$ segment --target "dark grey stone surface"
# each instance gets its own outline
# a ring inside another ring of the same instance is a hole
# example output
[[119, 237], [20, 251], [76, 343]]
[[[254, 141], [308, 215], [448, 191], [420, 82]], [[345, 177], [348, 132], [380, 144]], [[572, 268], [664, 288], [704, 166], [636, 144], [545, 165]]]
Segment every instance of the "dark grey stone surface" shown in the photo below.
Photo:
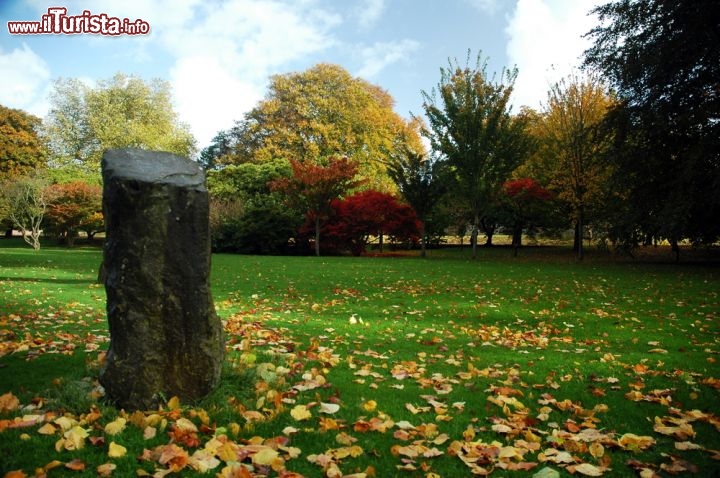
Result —
[[213, 390], [219, 381], [224, 352], [222, 324], [215, 312], [209, 282], [211, 256], [208, 218], [209, 200], [203, 170], [193, 161], [168, 153], [129, 149], [106, 150], [102, 160], [103, 204], [106, 226], [104, 261], [108, 319], [111, 338], [109, 352], [99, 378], [108, 398], [118, 406], [130, 410], [155, 408], [164, 400], [176, 396], [186, 402], [201, 398]]

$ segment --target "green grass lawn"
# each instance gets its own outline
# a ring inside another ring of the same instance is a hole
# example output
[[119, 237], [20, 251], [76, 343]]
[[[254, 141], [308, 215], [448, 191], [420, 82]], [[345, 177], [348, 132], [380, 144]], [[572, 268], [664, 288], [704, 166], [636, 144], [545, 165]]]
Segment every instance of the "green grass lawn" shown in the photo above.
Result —
[[387, 477], [530, 476], [547, 468], [566, 476], [711, 476], [720, 474], [720, 356], [720, 270], [711, 266], [637, 262], [590, 254], [586, 262], [577, 264], [567, 252], [551, 248], [527, 248], [515, 259], [508, 249], [482, 249], [478, 261], [467, 260], [468, 251], [431, 251], [428, 261], [413, 257], [301, 257], [213, 256], [213, 291], [216, 307], [227, 328], [227, 359], [221, 384], [212, 395], [198, 403], [170, 403], [162, 410], [130, 414], [105, 406], [96, 379], [109, 340], [104, 313], [104, 289], [95, 283], [102, 251], [92, 248], [32, 250], [0, 242], [0, 396], [0, 473], [19, 470], [28, 476], [98, 476], [98, 468], [115, 476], [160, 476], [172, 469], [180, 476], [194, 476], [206, 468], [209, 476], [366, 476]]

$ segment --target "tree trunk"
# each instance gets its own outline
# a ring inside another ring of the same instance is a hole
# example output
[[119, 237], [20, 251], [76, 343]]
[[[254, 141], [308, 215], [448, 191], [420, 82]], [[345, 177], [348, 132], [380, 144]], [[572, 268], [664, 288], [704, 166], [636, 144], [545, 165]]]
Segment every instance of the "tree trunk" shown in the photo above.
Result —
[[427, 257], [426, 246], [426, 242], [427, 240], [425, 232], [425, 225], [424, 221], [421, 221], [420, 231], [421, 243], [421, 255], [422, 259]]
[[479, 219], [478, 215], [476, 215], [473, 222], [471, 234], [472, 258], [473, 260], [477, 258], [477, 245], [478, 239]]
[[484, 217], [481, 221], [481, 224], [486, 237], [485, 247], [493, 247], [493, 238], [496, 228], [496, 224], [487, 222]]
[[513, 244], [514, 254], [513, 252], [514, 257], [517, 257], [519, 248], [521, 247], [522, 235], [522, 231], [523, 227], [522, 223], [517, 223], [514, 228], [513, 231], [512, 246]]
[[584, 256], [584, 243], [583, 239], [584, 235], [584, 206], [581, 205], [578, 212], [578, 217], [577, 221], [576, 230], [577, 256], [578, 260], [583, 260]]
[[671, 247], [672, 252], [675, 254], [675, 261], [679, 263], [680, 257], [680, 249], [679, 247], [678, 240], [674, 237], [670, 239]]
[[316, 256], [320, 256], [320, 218], [318, 214], [315, 219], [315, 254]]
[[383, 251], [384, 240], [384, 236], [382, 232], [380, 232], [379, 235], [379, 252], [382, 253]]

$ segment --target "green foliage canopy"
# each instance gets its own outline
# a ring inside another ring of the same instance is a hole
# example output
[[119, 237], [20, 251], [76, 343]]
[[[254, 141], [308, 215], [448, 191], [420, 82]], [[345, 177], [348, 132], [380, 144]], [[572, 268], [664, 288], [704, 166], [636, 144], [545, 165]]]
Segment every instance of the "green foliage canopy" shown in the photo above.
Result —
[[49, 144], [51, 165], [62, 167], [73, 167], [92, 172], [98, 172], [102, 153], [107, 148], [132, 147], [167, 151], [187, 157], [195, 154], [195, 141], [187, 126], [179, 121], [172, 107], [170, 84], [166, 81], [157, 79], [147, 82], [137, 77], [119, 73], [108, 80], [102, 80], [94, 87], [89, 86], [77, 79], [57, 79], [50, 97], [51, 107], [43, 126], [43, 134]]
[[484, 215], [488, 213], [503, 183], [531, 150], [531, 141], [525, 131], [527, 122], [523, 115], [513, 116], [511, 112], [510, 97], [517, 74], [517, 69], [503, 70], [499, 81], [487, 76], [487, 63], [478, 54], [475, 66], [470, 66], [469, 52], [465, 67], [460, 66], [457, 61], [449, 61], [448, 68], [441, 68], [441, 78], [437, 88], [430, 93], [423, 92], [425, 112], [429, 121], [428, 135], [433, 149], [445, 157], [454, 172], [454, 189], [458, 199], [464, 202], [470, 211], [472, 224], [473, 257], [476, 257], [478, 226]]
[[681, 1], [669, 0], [620, 0], [601, 5], [594, 10], [601, 23], [586, 35], [595, 42], [585, 53], [585, 63], [601, 72], [617, 92], [621, 102], [613, 117], [618, 133], [616, 156], [618, 167], [614, 180], [627, 191], [623, 202], [631, 205], [619, 219], [618, 229], [622, 229], [625, 240], [633, 241], [638, 227], [645, 234], [668, 239], [674, 244], [683, 238], [710, 243], [720, 237], [720, 132], [720, 51], [718, 47], [720, 12], [714, 0]]

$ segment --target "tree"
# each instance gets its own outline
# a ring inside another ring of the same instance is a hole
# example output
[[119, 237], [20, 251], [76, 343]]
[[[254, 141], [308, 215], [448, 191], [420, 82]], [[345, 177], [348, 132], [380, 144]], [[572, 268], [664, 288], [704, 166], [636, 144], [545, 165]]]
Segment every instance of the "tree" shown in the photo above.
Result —
[[601, 202], [611, 170], [606, 160], [606, 152], [610, 143], [603, 131], [602, 124], [614, 101], [598, 77], [590, 74], [582, 78], [572, 73], [568, 78], [560, 81], [553, 85], [548, 93], [548, 101], [541, 120], [544, 163], [550, 177], [549, 187], [570, 207], [575, 228], [575, 246], [578, 258], [582, 259], [584, 254], [583, 239], [588, 207], [598, 206]]
[[322, 229], [327, 242], [334, 250], [348, 249], [355, 255], [361, 255], [366, 249], [369, 239], [374, 236], [381, 240], [384, 235], [389, 236], [395, 240], [416, 240], [419, 232], [419, 221], [412, 208], [408, 205], [400, 202], [390, 194], [372, 190], [365, 190], [353, 194], [343, 199], [337, 199], [332, 202], [333, 213]]
[[446, 192], [447, 188], [447, 172], [446, 162], [436, 157], [418, 152], [406, 147], [402, 153], [394, 155], [388, 167], [388, 174], [397, 186], [399, 191], [415, 212], [420, 222], [421, 257], [426, 257], [427, 241], [426, 225], [436, 205]]
[[47, 203], [47, 215], [49, 227], [57, 233], [59, 238], [65, 241], [68, 246], [72, 247], [79, 230], [90, 230], [90, 237], [102, 227], [102, 189], [98, 186], [79, 181], [69, 183], [63, 184], [55, 184], [48, 186], [45, 192]]
[[207, 172], [207, 181], [209, 192], [214, 198], [231, 199], [238, 199], [244, 202], [252, 200], [259, 196], [271, 195], [270, 183], [278, 179], [292, 176], [292, 169], [289, 161], [282, 159], [277, 159], [258, 164], [250, 163], [235, 164], [222, 167], [221, 169], [211, 170]]
[[551, 193], [534, 180], [530, 178], [518, 178], [520, 179], [509, 180], [503, 184], [503, 190], [505, 197], [503, 202], [504, 208], [507, 212], [513, 233], [512, 242], [515, 256], [522, 243], [522, 231], [526, 226], [534, 221], [542, 220], [542, 217], [546, 215], [544, 209], [548, 202], [552, 197]]
[[222, 163], [232, 163], [232, 161], [224, 158], [232, 153], [232, 147], [233, 139], [230, 131], [223, 130], [217, 133], [213, 138], [210, 145], [203, 149], [200, 153], [198, 160], [205, 170], [211, 170], [218, 169]]
[[478, 226], [499, 193], [502, 184], [529, 152], [531, 143], [525, 132], [526, 121], [523, 115], [511, 116], [509, 102], [518, 69], [503, 70], [499, 82], [487, 75], [487, 63], [478, 55], [474, 68], [469, 66], [469, 53], [465, 67], [458, 66], [457, 60], [449, 62], [448, 68], [441, 68], [441, 78], [437, 88], [430, 94], [423, 91], [425, 113], [429, 120], [429, 138], [433, 149], [445, 157], [454, 173], [454, 188], [458, 198], [466, 203], [471, 215], [473, 258], [477, 257], [477, 246]]
[[167, 151], [187, 157], [195, 153], [195, 141], [186, 125], [179, 121], [173, 109], [169, 82], [158, 79], [146, 82], [140, 78], [119, 73], [110, 79], [101, 81], [93, 88], [76, 79], [57, 79], [50, 97], [51, 108], [42, 128], [43, 135], [49, 143], [51, 165], [63, 167], [76, 167], [85, 171], [98, 172], [103, 150], [108, 148], [131, 147]]
[[[22, 110], [14, 109], [0, 105], [0, 184], [27, 175], [32, 175], [36, 170], [43, 169], [46, 165], [46, 148], [37, 133], [37, 129], [41, 122], [41, 119]], [[4, 207], [0, 207], [0, 222], [8, 225], [7, 236], [12, 235], [12, 223], [9, 218], [6, 202]]]
[[34, 250], [40, 250], [40, 236], [42, 232], [42, 224], [47, 204], [44, 190], [45, 182], [42, 176], [35, 175], [34, 177], [25, 176], [17, 177], [11, 181], [6, 181], [0, 191], [0, 202], [4, 203], [9, 217], [13, 225], [20, 231], [25, 242], [32, 246]]
[[[227, 135], [222, 133], [217, 136], [212, 147], [217, 153], [218, 161], [227, 163], [262, 162], [278, 158], [292, 159], [301, 162], [321, 162], [330, 157], [345, 156], [353, 160], [358, 166], [360, 176], [365, 179], [367, 187], [380, 190], [391, 190], [393, 186], [385, 173], [385, 164], [390, 155], [403, 143], [414, 140], [419, 145], [419, 137], [409, 129], [408, 124], [392, 110], [394, 101], [386, 91], [359, 78], [354, 78], [340, 66], [322, 63], [302, 72], [271, 76], [268, 96], [238, 122]], [[225, 153], [228, 144], [232, 152]]]
[[614, 180], [624, 186], [623, 194], [633, 213], [621, 216], [625, 224], [616, 225], [628, 233], [639, 227], [645, 233], [669, 239], [675, 250], [680, 239], [687, 238], [697, 243], [710, 243], [720, 237], [720, 177], [720, 51], [717, 47], [720, 10], [714, 0], [683, 1], [663, 0], [623, 0], [607, 3], [594, 9], [601, 23], [586, 35], [595, 42], [585, 53], [585, 64], [599, 71], [617, 92], [620, 101], [613, 117], [618, 132], [614, 157], [618, 161]]
[[302, 214], [284, 204], [282, 194], [276, 191], [271, 191], [269, 185], [272, 181], [292, 175], [290, 163], [286, 160], [278, 159], [258, 164], [246, 163], [209, 170], [207, 177], [208, 188], [211, 195], [211, 203], [210, 208], [212, 245], [214, 250], [261, 254], [285, 252], [289, 240], [302, 222]]
[[290, 161], [293, 173], [290, 178], [282, 178], [271, 182], [271, 188], [286, 194], [290, 203], [296, 207], [307, 212], [308, 217], [313, 221], [315, 234], [315, 255], [320, 256], [320, 239], [321, 223], [332, 211], [332, 201], [338, 198], [351, 189], [358, 186], [361, 182], [355, 179], [358, 169], [357, 165], [346, 157], [334, 157], [329, 160], [325, 166], [311, 162]]
[[37, 169], [45, 168], [46, 162], [46, 150], [42, 141], [37, 134], [37, 129], [41, 123], [41, 119], [22, 110], [10, 108], [0, 105], [0, 181], [32, 173]]

